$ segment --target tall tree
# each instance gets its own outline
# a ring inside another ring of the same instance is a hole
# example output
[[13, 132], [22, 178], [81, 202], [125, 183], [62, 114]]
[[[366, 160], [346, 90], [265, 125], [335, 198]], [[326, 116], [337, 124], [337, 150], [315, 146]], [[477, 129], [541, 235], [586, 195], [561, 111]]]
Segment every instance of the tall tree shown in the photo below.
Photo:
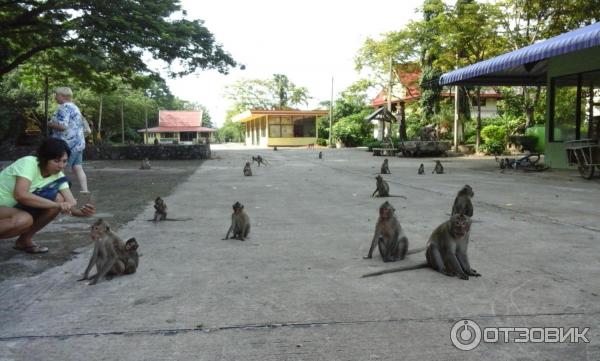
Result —
[[437, 80], [442, 73], [437, 63], [441, 53], [441, 40], [442, 34], [440, 30], [445, 19], [446, 5], [440, 0], [425, 0], [422, 8], [423, 16], [423, 21], [412, 25], [417, 38], [421, 44], [421, 61], [422, 73], [420, 81], [421, 95], [420, 99], [421, 117], [423, 123], [429, 122], [435, 113], [439, 112], [439, 105], [441, 90]]
[[284, 75], [275, 73], [271, 79], [252, 79], [240, 80], [226, 88], [226, 96], [235, 103], [232, 107], [235, 111], [251, 109], [285, 109], [300, 105], [306, 105], [310, 98], [307, 88], [297, 86]]
[[1, 1], [0, 7], [0, 77], [39, 54], [52, 49], [64, 49], [60, 61], [69, 63], [82, 54], [89, 59], [98, 59], [92, 66], [103, 66], [113, 74], [125, 75], [149, 71], [142, 55], [147, 54], [168, 64], [170, 75], [183, 75], [202, 69], [215, 69], [226, 74], [228, 67], [236, 65], [234, 61], [215, 40], [201, 20], [187, 20], [178, 0], [137, 1], [133, 0], [111, 1], [84, 0], [78, 1], [50, 0], [46, 1]]

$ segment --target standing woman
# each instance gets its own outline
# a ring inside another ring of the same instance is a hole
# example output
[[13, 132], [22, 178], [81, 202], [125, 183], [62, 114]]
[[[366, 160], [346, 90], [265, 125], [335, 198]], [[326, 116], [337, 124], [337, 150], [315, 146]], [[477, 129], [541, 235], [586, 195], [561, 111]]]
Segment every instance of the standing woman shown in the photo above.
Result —
[[78, 217], [91, 217], [95, 212], [94, 206], [90, 204], [84, 205], [80, 208], [76, 208], [76, 202], [69, 188], [67, 179], [62, 172], [65, 168], [70, 154], [69, 146], [60, 139], [48, 138], [40, 145], [35, 156], [26, 156], [19, 159], [0, 172], [0, 239], [16, 237], [15, 249], [30, 253], [48, 253], [48, 248], [33, 243], [32, 237], [56, 217], [60, 212]]
[[83, 157], [83, 152], [85, 148], [85, 142], [83, 118], [79, 109], [72, 101], [72, 90], [67, 87], [60, 87], [55, 90], [55, 98], [59, 106], [48, 125], [53, 130], [52, 137], [64, 140], [68, 145], [71, 152], [67, 164], [72, 170], [78, 179], [81, 191], [86, 192], [88, 191], [86, 174], [84, 173], [82, 165]]

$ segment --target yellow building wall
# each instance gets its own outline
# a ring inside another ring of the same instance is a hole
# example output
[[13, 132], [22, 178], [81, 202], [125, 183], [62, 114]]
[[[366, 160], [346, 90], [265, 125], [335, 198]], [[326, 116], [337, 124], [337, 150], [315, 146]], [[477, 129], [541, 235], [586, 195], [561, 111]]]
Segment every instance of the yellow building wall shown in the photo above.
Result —
[[315, 137], [304, 137], [300, 138], [268, 138], [268, 147], [279, 146], [305, 146], [309, 144], [316, 144], [317, 138]]

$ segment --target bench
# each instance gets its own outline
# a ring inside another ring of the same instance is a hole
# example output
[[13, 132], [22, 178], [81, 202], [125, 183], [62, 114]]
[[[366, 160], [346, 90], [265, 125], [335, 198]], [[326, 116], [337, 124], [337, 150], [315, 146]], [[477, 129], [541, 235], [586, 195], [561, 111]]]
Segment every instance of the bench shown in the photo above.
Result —
[[394, 156], [398, 151], [398, 149], [394, 148], [373, 148], [373, 155], [376, 156]]

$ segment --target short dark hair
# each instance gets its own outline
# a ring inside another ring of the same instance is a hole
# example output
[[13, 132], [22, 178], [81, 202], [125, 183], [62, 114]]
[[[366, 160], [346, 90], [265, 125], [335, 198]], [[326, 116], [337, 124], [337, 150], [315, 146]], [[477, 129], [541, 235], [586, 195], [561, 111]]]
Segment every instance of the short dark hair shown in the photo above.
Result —
[[40, 167], [46, 166], [47, 162], [51, 160], [60, 158], [66, 153], [69, 158], [71, 154], [71, 151], [67, 143], [63, 140], [55, 138], [46, 138], [40, 145], [37, 150], [36, 154]]

